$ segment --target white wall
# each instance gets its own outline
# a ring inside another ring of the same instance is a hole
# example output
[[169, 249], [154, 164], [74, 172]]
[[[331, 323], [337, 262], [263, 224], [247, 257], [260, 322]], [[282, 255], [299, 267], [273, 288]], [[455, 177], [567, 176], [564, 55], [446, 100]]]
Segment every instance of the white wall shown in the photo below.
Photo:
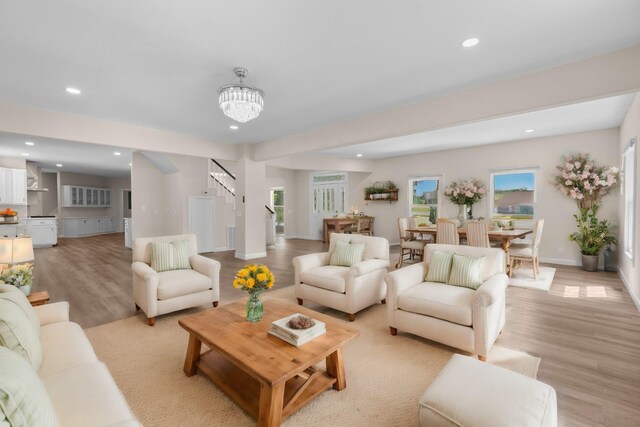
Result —
[[280, 187], [284, 188], [285, 218], [284, 233], [286, 238], [291, 238], [298, 235], [298, 225], [297, 202], [298, 198], [296, 180], [296, 171], [273, 166], [267, 166], [265, 171], [267, 178], [265, 192], [265, 204], [271, 206], [270, 193], [270, 189], [276, 187]]
[[165, 216], [165, 200], [164, 175], [140, 153], [134, 152], [132, 156], [132, 177], [131, 181], [132, 199], [132, 238], [159, 236], [167, 234], [166, 229], [167, 220]]
[[[635, 260], [630, 259], [624, 255], [622, 245], [618, 249], [618, 261], [620, 274], [631, 296], [640, 310], [640, 180], [638, 177], [638, 170], [640, 166], [640, 137], [640, 94], [637, 94], [620, 128], [620, 149], [619, 153], [621, 161], [623, 151], [631, 139], [635, 137], [637, 142], [635, 148], [636, 159], [635, 160], [636, 167], [635, 206], [635, 245], [634, 254]], [[622, 230], [624, 230], [624, 221], [623, 198], [620, 196], [620, 206], [618, 218], [618, 222]], [[624, 235], [621, 230], [620, 236]]]
[[[549, 262], [577, 265], [580, 261], [579, 251], [576, 245], [568, 240], [568, 234], [576, 228], [572, 215], [577, 212], [576, 204], [553, 187], [552, 177], [561, 155], [576, 152], [589, 152], [598, 164], [619, 166], [618, 150], [619, 138], [618, 129], [605, 130], [489, 145], [464, 149], [452, 150], [386, 159], [377, 160], [375, 171], [370, 177], [359, 184], [350, 198], [356, 207], [375, 217], [375, 234], [386, 238], [393, 243], [399, 243], [397, 218], [408, 215], [407, 185], [409, 177], [425, 175], [444, 175], [444, 185], [461, 178], [479, 178], [488, 185], [490, 171], [526, 167], [539, 167], [536, 217], [546, 219], [541, 248], [541, 258]], [[392, 180], [399, 188], [399, 202], [365, 202], [363, 196], [365, 187], [379, 180]], [[606, 197], [599, 213], [600, 217], [616, 220], [618, 208], [618, 192]], [[441, 202], [441, 216], [457, 217], [457, 207], [447, 200]], [[475, 216], [488, 216], [487, 197], [475, 205], [473, 211]]]

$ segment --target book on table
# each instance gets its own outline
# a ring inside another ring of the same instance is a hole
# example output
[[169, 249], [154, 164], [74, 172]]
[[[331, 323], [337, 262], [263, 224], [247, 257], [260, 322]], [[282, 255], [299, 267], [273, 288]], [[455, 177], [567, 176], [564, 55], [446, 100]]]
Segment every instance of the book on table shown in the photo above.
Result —
[[312, 340], [327, 332], [325, 323], [318, 320], [313, 319], [314, 325], [306, 329], [295, 329], [288, 326], [288, 322], [293, 318], [297, 316], [301, 316], [298, 312], [289, 316], [273, 321], [269, 333], [293, 345], [298, 347]]

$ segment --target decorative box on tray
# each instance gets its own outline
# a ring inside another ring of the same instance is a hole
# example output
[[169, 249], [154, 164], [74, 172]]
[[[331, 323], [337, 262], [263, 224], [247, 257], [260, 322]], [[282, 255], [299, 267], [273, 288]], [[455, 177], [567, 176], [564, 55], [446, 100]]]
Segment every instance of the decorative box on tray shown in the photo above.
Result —
[[[326, 333], [326, 327], [325, 323], [318, 320], [312, 319], [298, 313], [296, 313], [289, 316], [273, 321], [269, 333], [297, 347], [299, 347], [321, 335]], [[302, 329], [298, 329], [291, 326], [290, 321], [303, 320], [310, 321], [311, 326]]]

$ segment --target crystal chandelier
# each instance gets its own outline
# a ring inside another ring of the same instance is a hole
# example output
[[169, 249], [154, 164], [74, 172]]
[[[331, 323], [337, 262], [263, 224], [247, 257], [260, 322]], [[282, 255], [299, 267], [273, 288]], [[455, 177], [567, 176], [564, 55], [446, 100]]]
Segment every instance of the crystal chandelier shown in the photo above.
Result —
[[234, 120], [241, 123], [245, 123], [257, 117], [262, 112], [264, 105], [264, 94], [260, 89], [248, 86], [242, 83], [249, 71], [243, 67], [235, 67], [234, 72], [241, 82], [234, 84], [226, 85], [220, 88], [219, 93], [219, 105], [224, 114]]

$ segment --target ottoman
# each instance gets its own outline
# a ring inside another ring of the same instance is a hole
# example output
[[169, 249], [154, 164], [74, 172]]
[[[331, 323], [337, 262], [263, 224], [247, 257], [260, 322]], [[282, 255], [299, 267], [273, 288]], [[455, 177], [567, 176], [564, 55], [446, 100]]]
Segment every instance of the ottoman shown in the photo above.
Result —
[[551, 386], [509, 370], [468, 357], [455, 354], [438, 376], [421, 397], [419, 407], [420, 426], [506, 427], [547, 426], [557, 426], [557, 407], [555, 390]]

